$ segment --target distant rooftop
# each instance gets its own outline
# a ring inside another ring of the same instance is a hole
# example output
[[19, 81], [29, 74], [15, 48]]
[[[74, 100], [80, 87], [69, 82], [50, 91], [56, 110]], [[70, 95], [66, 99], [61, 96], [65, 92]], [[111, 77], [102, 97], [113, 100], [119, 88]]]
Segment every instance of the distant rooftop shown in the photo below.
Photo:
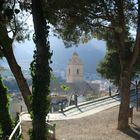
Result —
[[[74, 82], [70, 83], [64, 82], [60, 83], [52, 82], [50, 84], [50, 89], [52, 93], [56, 93], [54, 92], [61, 94], [71, 94], [82, 95], [91, 94], [95, 94], [99, 93], [97, 92], [100, 88], [100, 84], [96, 83], [92, 83], [84, 81], [80, 82]], [[69, 89], [65, 91], [64, 87], [65, 89], [65, 87]]]

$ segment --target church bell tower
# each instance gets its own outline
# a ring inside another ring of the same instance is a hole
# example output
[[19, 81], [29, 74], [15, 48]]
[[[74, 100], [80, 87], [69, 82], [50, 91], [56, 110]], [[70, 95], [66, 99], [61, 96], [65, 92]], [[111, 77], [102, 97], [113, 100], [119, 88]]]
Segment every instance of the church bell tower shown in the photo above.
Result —
[[78, 82], [82, 82], [83, 80], [83, 74], [84, 76], [83, 71], [83, 66], [82, 62], [79, 57], [77, 53], [75, 53], [77, 52], [73, 53], [72, 57], [69, 61], [66, 68], [66, 82], [69, 83]]

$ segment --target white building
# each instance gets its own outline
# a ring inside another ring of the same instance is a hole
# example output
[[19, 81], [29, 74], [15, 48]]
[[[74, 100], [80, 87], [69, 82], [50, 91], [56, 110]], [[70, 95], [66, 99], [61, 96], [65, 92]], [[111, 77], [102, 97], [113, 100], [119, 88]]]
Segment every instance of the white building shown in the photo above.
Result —
[[12, 118], [16, 118], [16, 115], [22, 112], [26, 112], [27, 110], [27, 108], [24, 102], [23, 98], [21, 94], [13, 94], [10, 100], [10, 113], [12, 117]]

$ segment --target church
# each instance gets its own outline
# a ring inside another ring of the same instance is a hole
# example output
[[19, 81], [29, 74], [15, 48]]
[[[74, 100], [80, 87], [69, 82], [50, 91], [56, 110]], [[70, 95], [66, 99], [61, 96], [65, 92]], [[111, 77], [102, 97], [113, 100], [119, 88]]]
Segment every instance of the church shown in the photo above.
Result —
[[[66, 78], [65, 82], [60, 83], [54, 82], [56, 83], [52, 82], [50, 85], [51, 95], [52, 100], [51, 102], [52, 106], [57, 108], [59, 103], [60, 104], [63, 105], [64, 109], [66, 106], [73, 105], [78, 105], [78, 103], [86, 101], [97, 98], [100, 96], [99, 92], [100, 86], [101, 85], [97, 83], [93, 83], [84, 80], [84, 65], [79, 56], [75, 51], [72, 56], [68, 62], [66, 68]], [[58, 110], [56, 109], [55, 109], [53, 110]]]
[[[63, 82], [53, 82], [53, 80], [50, 84], [50, 88], [51, 94], [50, 92], [51, 100], [51, 106], [50, 111], [53, 112], [61, 110], [61, 111], [66, 107], [67, 107], [71, 105], [78, 105], [78, 103], [86, 101], [100, 97], [99, 91], [100, 87], [101, 86], [97, 83], [92, 83], [84, 80], [84, 65], [79, 56], [76, 52], [74, 52], [71, 58], [68, 62], [66, 66], [66, 80]], [[13, 96], [10, 105], [10, 111], [13, 117], [16, 117], [16, 113], [18, 112], [27, 111], [27, 109], [23, 100], [22, 96], [20, 94], [18, 95]]]

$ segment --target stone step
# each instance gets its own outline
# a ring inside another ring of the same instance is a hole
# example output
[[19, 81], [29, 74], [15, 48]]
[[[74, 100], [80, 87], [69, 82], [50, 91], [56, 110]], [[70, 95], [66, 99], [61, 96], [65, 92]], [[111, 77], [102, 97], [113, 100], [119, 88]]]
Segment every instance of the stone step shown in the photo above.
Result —
[[72, 116], [85, 112], [95, 108], [97, 108], [101, 106], [103, 106], [107, 104], [109, 104], [115, 102], [117, 102], [115, 101], [120, 99], [114, 98], [116, 99], [112, 98], [108, 98], [108, 99], [97, 102], [95, 102], [81, 106], [78, 106], [70, 110], [65, 112], [64, 114], [67, 116]]

